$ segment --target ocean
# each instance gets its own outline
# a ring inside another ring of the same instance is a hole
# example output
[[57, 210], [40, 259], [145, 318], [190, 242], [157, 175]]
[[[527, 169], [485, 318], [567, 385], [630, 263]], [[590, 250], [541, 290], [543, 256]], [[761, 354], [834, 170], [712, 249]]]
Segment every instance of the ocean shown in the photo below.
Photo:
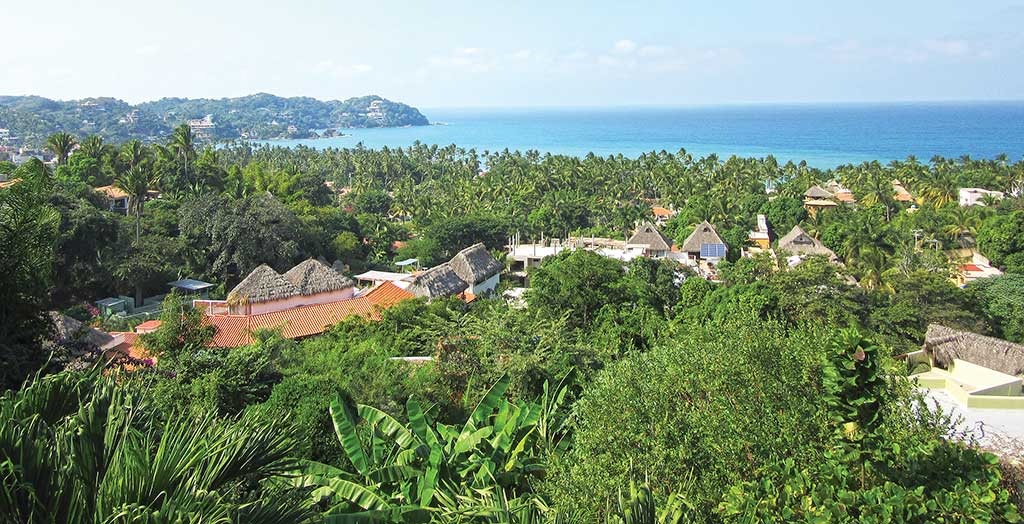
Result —
[[528, 150], [582, 156], [588, 154], [637, 156], [644, 152], [685, 149], [695, 157], [715, 153], [724, 158], [732, 155], [762, 157], [772, 154], [782, 163], [791, 160], [822, 168], [873, 160], [885, 162], [913, 155], [923, 162], [934, 156], [988, 158], [1005, 153], [1014, 161], [1024, 158], [1024, 102], [941, 103], [743, 105], [696, 107], [655, 107], [568, 109], [422, 109], [423, 113], [436, 125], [400, 128], [344, 130], [348, 136], [325, 139], [271, 141], [279, 145], [303, 144], [315, 148], [364, 146], [370, 148], [410, 146], [415, 142], [443, 145], [454, 144], [479, 151]]

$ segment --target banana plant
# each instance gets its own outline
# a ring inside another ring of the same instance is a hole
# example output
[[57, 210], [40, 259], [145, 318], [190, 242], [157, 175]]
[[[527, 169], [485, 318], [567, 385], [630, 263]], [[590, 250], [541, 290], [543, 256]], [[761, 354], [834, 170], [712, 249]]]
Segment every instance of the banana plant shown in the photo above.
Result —
[[[529, 480], [545, 475], [545, 451], [553, 422], [543, 413], [545, 408], [559, 405], [565, 393], [556, 392], [543, 404], [522, 402], [514, 403], [503, 398], [511, 380], [505, 375], [490, 388], [463, 425], [448, 425], [434, 422], [414, 397], [408, 399], [406, 407], [409, 424], [405, 426], [386, 413], [367, 405], [354, 406], [344, 398], [336, 398], [330, 408], [336, 434], [356, 471], [352, 473], [324, 464], [308, 462], [297, 472], [293, 485], [312, 488], [314, 503], [329, 503], [326, 520], [331, 523], [376, 521], [381, 522], [426, 522], [442, 506], [467, 492], [492, 490], [515, 496], [530, 492]], [[547, 426], [538, 429], [543, 417]], [[361, 438], [359, 428], [368, 429]]]

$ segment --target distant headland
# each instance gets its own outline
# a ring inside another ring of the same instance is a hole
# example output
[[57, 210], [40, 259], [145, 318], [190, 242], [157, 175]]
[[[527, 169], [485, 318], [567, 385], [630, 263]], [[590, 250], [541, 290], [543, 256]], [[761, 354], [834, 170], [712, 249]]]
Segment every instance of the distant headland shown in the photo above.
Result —
[[265, 92], [241, 97], [212, 99], [165, 98], [133, 105], [116, 98], [104, 97], [65, 101], [53, 100], [37, 96], [0, 96], [0, 128], [9, 139], [25, 145], [39, 145], [53, 132], [66, 131], [79, 136], [95, 134], [109, 141], [120, 142], [135, 139], [151, 142], [165, 139], [177, 125], [188, 122], [197, 138], [215, 140], [246, 139], [289, 139], [337, 136], [340, 129], [430, 125], [428, 119], [414, 107], [374, 95], [338, 100], [323, 101], [308, 97], [279, 97]]

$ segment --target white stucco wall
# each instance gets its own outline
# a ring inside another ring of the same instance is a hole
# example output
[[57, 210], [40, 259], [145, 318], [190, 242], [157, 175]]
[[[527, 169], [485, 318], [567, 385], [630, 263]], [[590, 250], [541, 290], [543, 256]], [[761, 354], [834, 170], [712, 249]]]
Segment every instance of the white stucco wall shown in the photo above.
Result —
[[354, 286], [340, 290], [329, 292], [306, 296], [296, 296], [285, 299], [252, 304], [248, 312], [244, 311], [240, 308], [232, 308], [231, 314], [259, 314], [289, 309], [301, 306], [319, 304], [350, 299], [354, 296]]
[[467, 291], [478, 296], [493, 292], [496, 288], [499, 281], [499, 274], [496, 274], [480, 283], [470, 286]]

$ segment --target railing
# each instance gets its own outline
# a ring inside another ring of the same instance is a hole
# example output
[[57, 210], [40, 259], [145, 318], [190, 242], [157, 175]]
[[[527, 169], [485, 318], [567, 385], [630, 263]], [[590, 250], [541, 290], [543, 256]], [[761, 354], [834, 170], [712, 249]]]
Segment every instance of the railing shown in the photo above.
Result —
[[192, 304], [194, 308], [203, 308], [205, 315], [225, 315], [229, 314], [229, 308], [226, 301], [218, 300], [193, 300]]

